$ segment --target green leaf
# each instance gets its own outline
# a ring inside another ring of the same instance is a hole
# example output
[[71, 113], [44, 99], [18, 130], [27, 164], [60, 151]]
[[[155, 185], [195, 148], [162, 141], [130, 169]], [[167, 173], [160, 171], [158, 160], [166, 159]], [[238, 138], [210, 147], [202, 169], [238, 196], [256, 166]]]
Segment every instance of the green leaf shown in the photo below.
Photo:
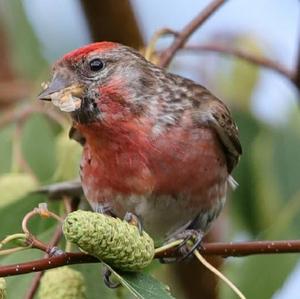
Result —
[[[15, 202], [0, 208], [0, 217], [1, 221], [0, 230], [0, 240], [1, 240], [8, 235], [16, 233], [21, 231], [21, 223], [24, 216], [41, 202], [45, 202], [47, 200], [45, 196], [37, 195], [31, 195], [26, 197], [22, 198]], [[50, 219], [43, 219], [37, 216], [30, 220], [29, 227], [32, 233], [33, 233], [41, 240], [45, 242], [49, 242], [57, 225], [57, 221]], [[8, 277], [6, 278], [7, 282], [8, 298], [23, 298], [34, 276], [34, 273], [24, 275]], [[41, 258], [44, 254], [43, 252], [33, 249], [28, 250], [4, 256], [0, 256], [0, 264], [1, 266], [29, 261]], [[49, 209], [52, 211], [57, 212], [59, 205], [56, 201], [55, 203], [49, 203]]]
[[273, 156], [274, 170], [278, 178], [280, 192], [285, 198], [289, 198], [293, 196], [299, 189], [299, 174], [300, 162], [299, 158], [300, 138], [300, 123], [299, 112], [293, 113], [289, 116], [289, 122], [283, 127], [268, 133], [272, 136], [273, 143], [272, 145], [274, 154]]
[[[48, 201], [46, 197], [41, 195], [33, 195], [31, 194], [25, 197], [20, 198], [16, 201], [5, 206], [0, 208], [0, 217], [1, 221], [0, 230], [0, 240], [1, 240], [8, 235], [20, 232], [21, 230], [21, 223], [23, 218], [25, 214], [37, 207], [39, 203]], [[30, 227], [34, 234], [39, 234], [47, 230], [52, 226], [57, 224], [56, 220], [51, 219], [47, 219], [43, 220], [38, 216], [30, 220]], [[52, 202], [48, 204], [51, 211], [57, 212], [59, 208], [59, 202]]]
[[[230, 264], [227, 265], [225, 274], [244, 294], [248, 298], [270, 299], [283, 284], [295, 265], [298, 259], [297, 255], [280, 255], [267, 255], [247, 257], [240, 259], [231, 260]], [[226, 286], [220, 283], [221, 291], [220, 299], [229, 299], [233, 298], [232, 291]]]
[[[241, 111], [239, 113], [235, 113], [235, 119], [239, 127], [241, 133], [240, 138], [243, 149], [243, 154], [237, 167], [234, 171], [233, 175], [239, 184], [238, 188], [231, 193], [229, 203], [233, 209], [235, 218], [243, 229], [246, 229], [255, 236], [261, 229], [260, 219], [256, 218], [257, 212], [256, 199], [257, 197], [255, 187], [257, 183], [256, 176], [253, 170], [253, 157], [252, 150], [254, 142], [261, 129], [257, 120], [251, 114]], [[235, 227], [237, 227], [237, 223], [235, 223]]]
[[12, 62], [19, 73], [28, 79], [28, 77], [32, 78], [36, 78], [42, 71], [47, 66], [46, 62], [41, 53], [41, 48], [37, 39], [28, 20], [24, 10], [22, 1], [18, 0], [12, 0], [8, 1], [1, 1], [1, 5], [0, 16], [4, 21], [9, 34], [8, 33], [8, 38], [10, 38], [11, 48], [10, 47], [13, 57]]
[[[81, 272], [83, 275], [85, 279], [86, 284], [87, 296], [88, 299], [100, 299], [98, 298], [105, 299], [118, 299], [123, 298], [121, 299], [126, 299], [122, 297], [117, 296], [118, 289], [111, 289], [106, 286], [103, 281], [102, 270], [102, 264], [100, 263], [96, 263], [94, 264], [83, 264], [71, 266], [75, 269]], [[98, 295], [101, 294], [101, 296]]]
[[57, 167], [54, 176], [54, 181], [63, 181], [73, 179], [78, 177], [79, 171], [79, 167], [82, 150], [82, 146], [74, 140], [69, 139], [68, 133], [65, 129], [63, 132], [59, 134], [56, 138], [56, 153]]
[[13, 202], [23, 197], [28, 193], [36, 189], [37, 185], [36, 181], [32, 176], [28, 174], [18, 173], [9, 173], [4, 175], [0, 176], [0, 192], [1, 196], [0, 201], [0, 207], [8, 204], [9, 203]]
[[37, 176], [42, 182], [47, 182], [52, 177], [55, 170], [55, 130], [46, 119], [45, 116], [37, 115], [30, 118], [26, 123], [23, 130], [22, 139], [22, 147], [24, 155], [26, 160], [32, 168], [34, 172]]
[[252, 165], [254, 176], [256, 177], [254, 189], [255, 195], [255, 201], [257, 221], [261, 230], [264, 230], [270, 227], [274, 222], [274, 220], [282, 208], [282, 203], [283, 203], [281, 195], [278, 189], [279, 184], [274, 167], [274, 144], [273, 144], [270, 132], [263, 130], [257, 137], [252, 147]]
[[119, 280], [123, 286], [129, 290], [136, 298], [143, 299], [174, 299], [174, 297], [170, 294], [168, 286], [163, 284], [148, 274], [141, 272], [136, 272], [132, 273], [128, 272], [124, 273], [118, 273], [107, 265], [106, 265], [113, 273]]
[[4, 173], [9, 172], [11, 167], [12, 149], [12, 142], [13, 126], [11, 125], [0, 131], [0, 174]]

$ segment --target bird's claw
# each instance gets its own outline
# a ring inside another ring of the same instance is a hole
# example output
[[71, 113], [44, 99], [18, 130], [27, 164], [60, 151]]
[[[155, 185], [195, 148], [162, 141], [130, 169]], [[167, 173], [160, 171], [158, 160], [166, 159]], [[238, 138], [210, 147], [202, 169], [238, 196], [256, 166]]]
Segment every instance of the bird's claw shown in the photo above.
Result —
[[128, 222], [128, 223], [133, 225], [137, 227], [140, 234], [141, 236], [143, 232], [143, 227], [141, 222], [139, 218], [134, 214], [130, 212], [126, 212], [125, 216], [124, 217], [124, 221]]
[[111, 279], [112, 271], [105, 266], [103, 266], [103, 280], [106, 286], [112, 289], [118, 288], [121, 284], [118, 282], [112, 282]]
[[176, 238], [173, 238], [169, 241], [171, 242], [175, 240], [182, 239], [184, 240], [176, 247], [176, 251], [179, 253], [179, 257], [169, 258], [161, 258], [160, 261], [162, 263], [167, 263], [180, 262], [189, 258], [200, 245], [203, 238], [203, 233], [200, 231], [195, 230], [191, 229], [188, 229], [183, 232], [176, 235]]

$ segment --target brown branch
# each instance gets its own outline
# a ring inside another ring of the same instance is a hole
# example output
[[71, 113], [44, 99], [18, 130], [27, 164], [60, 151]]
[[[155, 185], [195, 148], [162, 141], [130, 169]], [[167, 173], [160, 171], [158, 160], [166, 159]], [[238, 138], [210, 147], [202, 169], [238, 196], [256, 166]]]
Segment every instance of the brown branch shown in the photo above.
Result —
[[[298, 41], [298, 53], [296, 69], [294, 80], [294, 83], [298, 89], [299, 91], [300, 89], [300, 38]], [[300, 31], [299, 32], [300, 34]]]
[[190, 36], [218, 9], [221, 5], [225, 3], [225, 0], [214, 0], [189, 23], [180, 31], [169, 48], [166, 49], [161, 55], [159, 63], [159, 67], [167, 67], [178, 50], [184, 46]]
[[79, 179], [75, 179], [77, 180], [63, 181], [65, 182], [56, 183], [49, 185], [43, 186], [33, 192], [36, 193], [44, 194], [50, 199], [60, 199], [66, 197], [64, 196], [70, 197], [75, 200], [83, 195], [83, 191], [81, 185], [81, 183]]
[[90, 1], [81, 0], [81, 4], [85, 13], [93, 41], [101, 41], [105, 40], [118, 42], [138, 49], [144, 44], [141, 32], [138, 25], [138, 22], [134, 14], [134, 11], [130, 0], [124, 0], [120, 1], [118, 0], [88, 0]]
[[[199, 249], [199, 252], [204, 255], [216, 255], [224, 257], [230, 257], [228, 256], [238, 257], [250, 255], [267, 254], [297, 253], [296, 252], [300, 253], [300, 240], [282, 240], [280, 241], [257, 241], [234, 243], [223, 243], [219, 242], [215, 243], [203, 243]], [[178, 252], [175, 247], [169, 249], [155, 255], [155, 258], [170, 257], [178, 256]]]
[[196, 45], [191, 45], [184, 48], [181, 50], [194, 51], [206, 51], [215, 52], [227, 55], [231, 55], [239, 58], [256, 65], [267, 68], [276, 72], [280, 74], [293, 82], [295, 78], [295, 73], [279, 63], [275, 61], [263, 56], [259, 56], [252, 54], [240, 49], [231, 48], [227, 46], [221, 44], [211, 43], [212, 44]]
[[60, 255], [41, 259], [29, 262], [23, 263], [13, 264], [15, 265], [1, 266], [0, 269], [0, 277], [5, 277], [9, 276], [18, 275], [46, 270], [66, 265], [86, 263], [95, 263], [100, 261], [93, 256], [82, 253], [65, 253]]
[[[250, 255], [267, 254], [299, 253], [300, 253], [300, 240], [284, 240], [280, 241], [258, 241], [235, 243], [204, 243], [199, 250], [202, 255], [216, 255], [224, 257], [232, 256], [237, 257]], [[24, 263], [5, 266], [0, 267], [0, 277], [12, 276], [13, 275], [18, 275], [45, 270], [71, 264], [94, 263], [100, 262], [98, 259], [90, 255], [83, 253], [64, 253], [60, 255]], [[178, 256], [178, 252], [176, 248], [172, 248], [156, 254], [154, 258], [170, 257], [174, 257]]]

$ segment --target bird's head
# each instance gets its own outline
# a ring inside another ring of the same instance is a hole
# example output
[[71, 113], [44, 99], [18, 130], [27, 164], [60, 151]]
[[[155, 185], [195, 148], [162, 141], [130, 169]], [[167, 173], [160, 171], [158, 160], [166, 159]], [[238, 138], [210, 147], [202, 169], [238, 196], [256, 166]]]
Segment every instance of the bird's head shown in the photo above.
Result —
[[120, 44], [109, 42], [101, 42], [91, 44], [75, 50], [65, 55], [54, 64], [52, 78], [50, 83], [45, 84], [45, 88], [37, 98], [50, 101], [62, 111], [70, 112], [76, 122], [83, 123], [88, 123], [99, 120], [105, 120], [112, 117], [117, 118], [122, 118], [127, 113], [139, 113], [145, 104], [140, 101], [144, 93], [146, 87], [152, 89], [155, 82], [155, 76], [151, 70], [156, 68], [147, 61], [136, 51]]

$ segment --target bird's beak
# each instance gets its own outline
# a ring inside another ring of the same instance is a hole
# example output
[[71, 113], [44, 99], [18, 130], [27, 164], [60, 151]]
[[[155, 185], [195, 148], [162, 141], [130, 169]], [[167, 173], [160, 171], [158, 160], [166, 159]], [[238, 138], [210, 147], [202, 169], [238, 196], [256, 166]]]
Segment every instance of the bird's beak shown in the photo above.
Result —
[[69, 80], [66, 79], [59, 75], [54, 75], [51, 82], [49, 83], [44, 83], [44, 90], [38, 95], [38, 99], [41, 100], [51, 101], [51, 95], [55, 93], [60, 92], [72, 84], [70, 84]]
[[81, 104], [82, 99], [84, 90], [83, 86], [78, 83], [72, 81], [66, 77], [58, 73], [53, 75], [52, 81], [48, 84], [46, 83], [43, 91], [38, 95], [38, 99], [41, 100], [52, 101], [52, 103], [60, 108], [60, 110], [67, 112], [72, 112], [79, 108]]

